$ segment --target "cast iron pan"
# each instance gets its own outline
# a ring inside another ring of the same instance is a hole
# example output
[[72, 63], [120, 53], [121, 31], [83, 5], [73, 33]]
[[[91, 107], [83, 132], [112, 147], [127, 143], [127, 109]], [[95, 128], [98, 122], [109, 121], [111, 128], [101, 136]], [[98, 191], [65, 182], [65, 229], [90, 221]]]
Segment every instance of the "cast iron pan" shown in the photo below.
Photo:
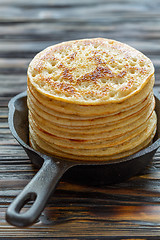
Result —
[[[67, 160], [55, 157], [50, 157], [34, 150], [28, 144], [28, 111], [26, 101], [26, 92], [24, 92], [11, 99], [9, 103], [9, 123], [10, 129], [13, 135], [22, 146], [35, 166], [40, 169], [30, 182], [24, 189], [15, 199], [8, 208], [6, 215], [6, 219], [10, 224], [21, 227], [25, 227], [34, 223], [40, 215], [46, 204], [48, 199], [55, 188], [59, 180], [63, 177], [66, 179], [78, 182], [95, 185], [102, 184], [109, 184], [122, 181], [136, 175], [148, 165], [152, 159], [155, 152], [160, 145], [160, 131], [159, 127], [160, 115], [160, 97], [157, 91], [155, 92], [156, 104], [156, 111], [158, 118], [158, 128], [153, 144], [135, 154], [117, 161], [98, 162], [84, 161], [86, 162], [79, 161]], [[33, 201], [30, 208], [25, 212], [21, 211], [26, 203], [30, 201]]]

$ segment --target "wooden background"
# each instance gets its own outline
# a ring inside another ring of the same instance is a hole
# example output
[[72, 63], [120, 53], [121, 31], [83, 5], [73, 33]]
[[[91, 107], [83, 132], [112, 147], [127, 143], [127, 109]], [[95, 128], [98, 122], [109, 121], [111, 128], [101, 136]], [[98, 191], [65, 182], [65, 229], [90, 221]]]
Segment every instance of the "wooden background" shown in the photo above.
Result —
[[155, 88], [160, 88], [160, 1], [156, 0], [70, 0], [31, 0], [0, 0], [0, 239], [110, 239], [160, 239], [160, 151], [157, 152], [154, 158], [153, 164], [140, 176], [135, 177], [125, 182], [110, 186], [105, 186], [93, 187], [61, 181], [55, 193], [51, 198], [48, 203], [38, 222], [29, 228], [17, 228], [9, 225], [5, 220], [5, 212], [8, 206], [16, 196], [32, 178], [37, 171], [31, 163], [24, 151], [14, 139], [9, 130], [7, 121], [8, 111], [7, 105], [10, 98], [20, 92], [26, 90], [26, 71], [29, 63], [36, 53], [48, 46], [59, 42], [73, 39], [97, 37], [103, 37], [115, 39], [129, 44], [146, 54], [154, 63], [156, 75], [156, 79]]

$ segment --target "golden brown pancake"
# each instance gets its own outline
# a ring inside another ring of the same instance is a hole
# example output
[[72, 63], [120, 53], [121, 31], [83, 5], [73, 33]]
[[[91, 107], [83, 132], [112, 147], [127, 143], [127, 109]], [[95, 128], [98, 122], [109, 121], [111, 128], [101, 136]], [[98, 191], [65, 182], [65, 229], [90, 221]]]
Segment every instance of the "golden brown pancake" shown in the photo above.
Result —
[[152, 62], [145, 55], [133, 48], [123, 43], [114, 40], [99, 38], [95, 39], [86, 39], [66, 42], [51, 46], [36, 55], [29, 65], [28, 72], [28, 82], [42, 95], [52, 99], [68, 103], [71, 103], [81, 105], [96, 105], [110, 103], [119, 103], [129, 98], [142, 90], [154, 73], [154, 68]]
[[28, 78], [27, 101], [29, 112], [29, 136], [31, 146], [36, 149], [49, 155], [78, 160], [108, 161], [125, 157], [138, 151], [147, 146], [152, 140], [155, 134], [157, 121], [155, 110], [155, 101], [153, 93], [153, 88], [155, 79], [154, 74], [154, 68], [150, 59], [140, 52], [133, 48], [123, 43], [108, 39], [98, 38], [96, 39], [85, 39], [66, 42], [51, 46], [36, 55], [29, 65], [28, 72]]

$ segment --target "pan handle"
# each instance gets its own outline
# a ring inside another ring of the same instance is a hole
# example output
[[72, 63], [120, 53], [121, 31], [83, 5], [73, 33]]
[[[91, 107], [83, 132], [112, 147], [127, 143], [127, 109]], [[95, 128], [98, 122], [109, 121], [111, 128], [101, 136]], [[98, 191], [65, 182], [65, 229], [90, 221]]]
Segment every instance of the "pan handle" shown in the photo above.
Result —
[[[71, 167], [71, 164], [63, 162], [64, 163], [62, 163], [58, 161], [56, 162], [52, 159], [46, 156], [46, 158], [41, 168], [38, 172], [28, 184], [22, 191], [14, 200], [10, 205], [7, 210], [6, 214], [6, 218], [7, 222], [15, 226], [22, 227], [26, 227], [33, 224], [38, 218], [43, 210], [46, 204], [48, 199], [55, 188], [59, 179], [60, 179], [66, 170]], [[22, 211], [21, 213], [21, 211], [25, 205], [26, 204], [30, 202], [30, 201], [34, 201], [30, 207], [26, 212]]]

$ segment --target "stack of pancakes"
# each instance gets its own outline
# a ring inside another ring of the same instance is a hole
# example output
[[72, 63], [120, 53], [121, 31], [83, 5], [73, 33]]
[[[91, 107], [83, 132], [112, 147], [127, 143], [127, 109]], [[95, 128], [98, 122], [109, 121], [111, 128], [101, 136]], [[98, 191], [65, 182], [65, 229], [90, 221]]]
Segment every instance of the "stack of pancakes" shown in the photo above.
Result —
[[127, 45], [113, 40], [97, 38], [95, 39], [86, 39], [61, 43], [50, 47], [37, 54], [30, 64], [28, 70], [28, 87], [27, 100], [29, 112], [29, 138], [31, 146], [35, 149], [48, 155], [77, 160], [106, 161], [125, 157], [137, 152], [150, 144], [156, 132], [156, 126], [155, 101], [153, 93], [154, 77], [154, 68], [152, 62], [142, 53]]

